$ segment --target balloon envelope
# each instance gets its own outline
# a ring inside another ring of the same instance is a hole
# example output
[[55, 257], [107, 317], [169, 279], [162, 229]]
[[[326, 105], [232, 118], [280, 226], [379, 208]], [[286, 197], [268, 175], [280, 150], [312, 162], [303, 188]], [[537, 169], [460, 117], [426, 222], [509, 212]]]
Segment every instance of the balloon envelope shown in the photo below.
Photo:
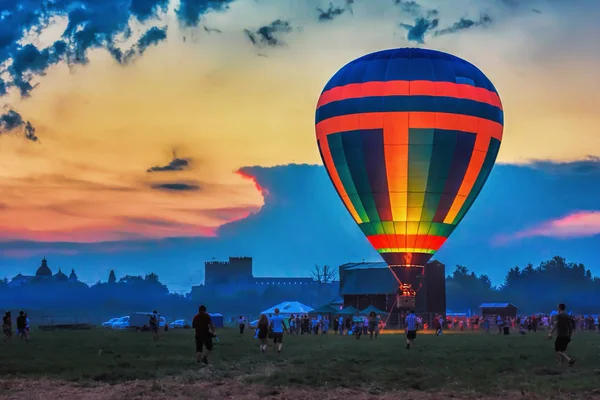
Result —
[[319, 99], [316, 114], [316, 136], [322, 160], [337, 191], [346, 207], [370, 242], [390, 266], [424, 266], [447, 239], [472, 205], [492, 170], [501, 142], [503, 130], [503, 109], [498, 93], [488, 78], [475, 66], [450, 54], [424, 49], [392, 49], [366, 55], [351, 62], [338, 71], [326, 85]]

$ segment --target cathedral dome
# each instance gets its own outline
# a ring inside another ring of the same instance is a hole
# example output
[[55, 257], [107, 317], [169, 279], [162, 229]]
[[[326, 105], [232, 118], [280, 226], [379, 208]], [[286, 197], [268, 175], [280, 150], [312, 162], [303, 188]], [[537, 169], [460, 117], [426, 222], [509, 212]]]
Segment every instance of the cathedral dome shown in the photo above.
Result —
[[44, 258], [41, 265], [36, 272], [36, 277], [52, 277], [52, 272], [48, 266], [47, 264], [47, 260]]
[[55, 279], [59, 281], [66, 281], [68, 279], [66, 275], [60, 270], [60, 267], [59, 270], [54, 276]]

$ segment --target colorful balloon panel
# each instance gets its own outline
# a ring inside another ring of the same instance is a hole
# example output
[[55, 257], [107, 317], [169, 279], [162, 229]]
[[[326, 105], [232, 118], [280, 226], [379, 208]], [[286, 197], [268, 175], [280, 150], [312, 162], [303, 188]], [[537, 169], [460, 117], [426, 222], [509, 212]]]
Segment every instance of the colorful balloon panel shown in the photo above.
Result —
[[318, 102], [316, 114], [316, 134], [321, 157], [331, 179], [344, 204], [363, 232], [389, 265], [423, 266], [444, 243], [467, 212], [480, 192], [494, 165], [503, 134], [503, 109], [498, 93], [488, 78], [475, 66], [457, 57], [442, 52], [420, 49], [393, 49], [370, 54], [350, 62], [334, 75], [323, 90]]

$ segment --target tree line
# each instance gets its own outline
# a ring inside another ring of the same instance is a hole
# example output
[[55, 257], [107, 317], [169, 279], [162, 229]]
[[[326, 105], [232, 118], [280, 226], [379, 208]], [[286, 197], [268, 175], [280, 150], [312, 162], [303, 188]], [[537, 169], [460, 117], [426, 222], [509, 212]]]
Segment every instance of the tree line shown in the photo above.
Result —
[[[96, 322], [127, 314], [133, 311], [151, 311], [156, 308], [162, 314], [171, 318], [192, 318], [199, 303], [204, 303], [213, 311], [227, 314], [240, 313], [252, 315], [281, 301], [296, 300], [315, 307], [327, 303], [337, 296], [337, 286], [329, 284], [337, 279], [337, 272], [329, 266], [316, 266], [310, 275], [317, 284], [309, 286], [298, 285], [268, 286], [264, 288], [235, 290], [225, 293], [205, 288], [188, 297], [170, 293], [166, 285], [161, 282], [157, 274], [151, 273], [143, 276], [125, 275], [118, 280], [114, 271], [110, 271], [107, 281], [94, 284], [90, 286], [80, 282], [34, 281], [19, 287], [10, 287], [8, 279], [0, 280], [0, 306], [7, 310], [26, 310], [39, 320], [46, 316], [68, 318], [74, 316]], [[478, 275], [459, 264], [446, 280], [447, 308], [456, 312], [478, 312], [480, 304], [486, 302], [512, 302], [524, 313], [549, 313], [560, 302], [566, 303], [569, 309], [581, 314], [600, 313], [600, 278], [594, 276], [583, 264], [568, 262], [563, 257], [557, 256], [536, 266], [531, 265], [510, 268], [502, 285], [494, 286], [487, 274]]]
[[580, 263], [568, 262], [564, 257], [556, 256], [549, 260], [545, 261], [534, 267], [530, 262], [523, 269], [517, 266], [509, 269], [503, 283], [497, 286], [492, 285], [491, 279], [485, 274], [478, 275], [469, 271], [467, 267], [458, 264], [453, 272], [446, 280], [447, 308], [459, 312], [469, 309], [473, 312], [478, 312], [480, 303], [489, 302], [510, 302], [517, 306], [520, 312], [527, 313], [549, 313], [556, 308], [557, 303], [565, 303], [568, 309], [579, 314], [595, 314], [600, 313], [600, 278], [593, 276], [590, 270]]

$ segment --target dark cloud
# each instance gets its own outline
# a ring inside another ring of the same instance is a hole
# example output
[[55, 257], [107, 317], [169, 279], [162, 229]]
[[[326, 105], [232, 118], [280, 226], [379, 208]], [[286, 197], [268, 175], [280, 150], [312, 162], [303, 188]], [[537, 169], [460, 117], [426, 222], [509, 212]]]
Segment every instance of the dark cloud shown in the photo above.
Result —
[[534, 169], [540, 170], [548, 174], [557, 175], [595, 175], [600, 176], [600, 157], [593, 156], [589, 156], [585, 159], [571, 162], [541, 161], [536, 161], [528, 165]]
[[35, 142], [39, 140], [35, 133], [35, 129], [32, 124], [28, 121], [24, 121], [20, 114], [13, 110], [10, 110], [5, 113], [0, 115], [0, 135], [16, 131], [20, 131], [24, 136], [28, 140]]
[[143, 22], [151, 18], [156, 16], [158, 12], [166, 12], [167, 8], [168, 8], [169, 0], [131, 0], [130, 10], [133, 15], [139, 20]]
[[353, 0], [346, 0], [346, 6], [342, 7], [334, 6], [333, 3], [329, 3], [328, 9], [324, 10], [317, 6], [317, 10], [319, 13], [318, 20], [321, 22], [330, 21], [338, 17], [343, 14], [347, 11], [351, 11], [350, 5], [353, 4]]
[[457, 32], [479, 26], [488, 26], [493, 22], [491, 17], [486, 14], [482, 14], [477, 22], [467, 18], [462, 18], [457, 22], [455, 22], [452, 26], [439, 30], [434, 33], [435, 36], [439, 36], [449, 34], [457, 33]]
[[205, 32], [210, 33], [221, 33], [223, 32], [219, 29], [215, 28], [210, 28], [206, 26], [204, 26], [204, 28]]
[[439, 24], [439, 19], [435, 18], [431, 19], [420, 17], [415, 20], [414, 25], [402, 24], [400, 25], [407, 30], [407, 39], [416, 43], [423, 44], [426, 33], [435, 29], [436, 29]]
[[16, 51], [12, 58], [12, 64], [8, 69], [13, 79], [12, 84], [18, 88], [22, 96], [28, 96], [33, 87], [30, 81], [33, 76], [37, 76], [44, 75], [49, 66], [57, 63], [65, 56], [67, 49], [67, 45], [63, 40], [58, 40], [51, 46], [40, 51], [37, 47], [31, 44], [27, 44]]
[[404, 12], [409, 13], [415, 15], [420, 15], [422, 10], [422, 6], [415, 1], [409, 0], [394, 0], [394, 4], [395, 4], [400, 7], [400, 9]]
[[292, 32], [292, 29], [289, 22], [278, 19], [270, 24], [259, 28], [259, 29], [253, 32], [247, 29], [244, 30], [244, 32], [253, 45], [258, 47], [265, 46], [275, 47], [284, 45], [286, 44], [275, 36], [278, 34]]
[[176, 12], [178, 19], [183, 26], [190, 27], [196, 27], [200, 22], [201, 16], [212, 10], [217, 11], [222, 11], [227, 9], [230, 3], [236, 0], [181, 0]]
[[188, 158], [180, 158], [174, 157], [169, 163], [163, 166], [153, 166], [147, 170], [148, 173], [157, 172], [178, 171], [187, 170], [190, 166], [191, 160]]
[[153, 27], [147, 30], [131, 48], [124, 53], [120, 49], [116, 48], [111, 49], [111, 52], [115, 58], [119, 63], [126, 64], [132, 61], [136, 58], [144, 54], [144, 53], [148, 47], [156, 45], [167, 38], [167, 26], [161, 28], [157, 27]]
[[182, 191], [198, 191], [202, 188], [196, 183], [184, 182], [171, 182], [167, 183], [159, 183], [151, 184], [151, 188], [156, 190], [171, 191], [181, 192]]
[[[0, 65], [4, 64], [7, 69], [0, 69], [0, 74], [7, 73], [8, 79], [0, 80], [0, 97], [11, 87], [18, 88], [22, 95], [28, 95], [33, 88], [32, 78], [37, 75], [43, 75], [50, 66], [64, 59], [70, 64], [84, 64], [88, 62], [87, 54], [89, 50], [96, 48], [104, 48], [120, 63], [125, 64], [144, 53], [147, 48], [164, 40], [167, 32], [165, 28], [154, 27], [145, 32], [135, 45], [130, 50], [121, 50], [121, 38], [127, 39], [133, 34], [128, 24], [132, 17], [144, 22], [167, 10], [170, 0], [22, 0], [16, 1], [0, 0]], [[177, 12], [178, 19], [187, 26], [196, 26], [203, 14], [212, 10], [224, 10], [234, 0], [181, 0]], [[60, 40], [45, 48], [37, 47], [30, 44], [22, 46], [19, 42], [27, 31], [40, 31], [50, 24], [51, 17], [62, 16], [67, 18], [68, 22]]]

